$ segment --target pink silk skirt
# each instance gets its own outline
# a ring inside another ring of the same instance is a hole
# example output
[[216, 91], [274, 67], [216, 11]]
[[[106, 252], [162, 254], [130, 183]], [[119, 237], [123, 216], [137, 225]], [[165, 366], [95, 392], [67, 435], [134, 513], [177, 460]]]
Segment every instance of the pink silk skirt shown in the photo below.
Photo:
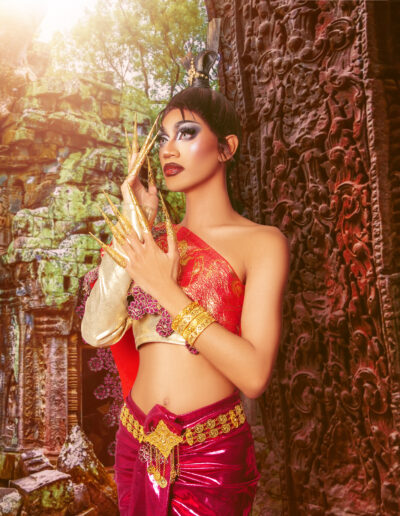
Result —
[[[250, 514], [260, 474], [256, 465], [254, 443], [248, 420], [226, 433], [190, 445], [186, 442], [179, 443], [179, 475], [171, 482], [167, 473], [167, 485], [162, 488], [148, 472], [146, 463], [140, 450], [142, 444], [127, 429], [120, 421], [116, 437], [115, 468], [115, 478], [117, 486], [120, 516], [166, 516], [170, 515], [183, 516], [245, 516]], [[154, 430], [160, 420], [164, 421], [170, 430], [180, 436], [186, 428], [206, 421], [231, 410], [241, 401], [238, 389], [231, 395], [216, 402], [187, 413], [178, 415], [171, 412], [162, 405], [156, 404], [147, 415], [136, 405], [129, 394], [125, 400], [128, 411], [143, 427], [146, 434]]]

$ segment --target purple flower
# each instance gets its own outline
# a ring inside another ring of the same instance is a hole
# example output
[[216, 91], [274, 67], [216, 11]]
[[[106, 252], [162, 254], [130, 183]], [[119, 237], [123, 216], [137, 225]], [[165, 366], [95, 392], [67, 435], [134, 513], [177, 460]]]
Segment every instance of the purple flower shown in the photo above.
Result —
[[94, 356], [88, 361], [89, 369], [92, 371], [97, 372], [101, 370], [103, 368], [104, 364], [103, 359], [98, 356]]
[[116, 442], [115, 440], [111, 442], [107, 448], [107, 452], [110, 456], [114, 456], [115, 454]]
[[103, 385], [99, 385], [94, 391], [94, 396], [98, 399], [106, 399], [109, 395], [109, 390]]
[[156, 326], [156, 330], [162, 337], [167, 337], [173, 333], [170, 314], [159, 304], [157, 300], [145, 292], [138, 286], [134, 286], [129, 293], [131, 301], [128, 306], [128, 313], [131, 318], [138, 320], [142, 318], [146, 313], [155, 315], [158, 314], [162, 314]]

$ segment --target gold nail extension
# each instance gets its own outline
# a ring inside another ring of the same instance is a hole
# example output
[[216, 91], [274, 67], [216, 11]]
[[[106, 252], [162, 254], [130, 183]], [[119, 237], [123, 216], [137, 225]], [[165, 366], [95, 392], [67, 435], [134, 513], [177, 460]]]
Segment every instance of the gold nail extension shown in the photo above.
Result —
[[132, 189], [128, 183], [128, 189], [132, 204], [133, 205], [135, 210], [141, 227], [143, 231], [149, 233], [151, 229], [148, 221], [144, 214], [142, 209], [137, 200]]
[[129, 172], [129, 177], [136, 177], [136, 176], [139, 172], [146, 158], [146, 157], [157, 138], [157, 134], [156, 134], [153, 139], [147, 146], [143, 146], [132, 168]]
[[[136, 176], [144, 162], [146, 156], [150, 150], [155, 141], [157, 137], [157, 133], [150, 144], [149, 142], [160, 116], [160, 112], [156, 118], [156, 119], [151, 128], [141, 149], [140, 150], [135, 162], [132, 168], [132, 170], [128, 170], [128, 176]], [[134, 138], [135, 140], [135, 135]]]
[[147, 158], [148, 176], [148, 186], [153, 186], [156, 184], [155, 181], [151, 166], [149, 157], [147, 154]]
[[106, 198], [112, 209], [114, 214], [119, 222], [120, 222], [121, 228], [125, 234], [125, 236], [129, 234], [133, 229], [133, 228], [130, 222], [125, 216], [120, 213], [118, 209], [112, 201], [108, 195], [104, 190], [102, 191]]
[[163, 198], [160, 191], [160, 196], [162, 209], [165, 219], [167, 235], [172, 237], [176, 245], [177, 243], [177, 237], [168, 211]]
[[104, 211], [100, 208], [100, 210], [107, 225], [110, 229], [113, 235], [119, 244], [122, 245], [126, 242], [124, 234], [118, 228], [118, 227], [113, 224]]
[[103, 243], [103, 242], [90, 232], [89, 233], [97, 242], [101, 246], [120, 267], [125, 268], [126, 268], [127, 264], [126, 260], [119, 252]]

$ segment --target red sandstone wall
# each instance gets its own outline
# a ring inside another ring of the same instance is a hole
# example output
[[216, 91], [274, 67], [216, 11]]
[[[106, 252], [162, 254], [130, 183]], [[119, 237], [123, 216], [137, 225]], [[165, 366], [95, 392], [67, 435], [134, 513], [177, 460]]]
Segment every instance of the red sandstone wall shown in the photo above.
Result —
[[291, 242], [291, 272], [284, 312], [284, 329], [278, 362], [268, 392], [260, 399], [269, 446], [255, 509], [256, 514], [320, 515], [399, 514], [400, 408], [399, 360], [400, 304], [400, 174], [398, 166], [399, 90], [399, 36], [400, 4], [395, 2], [270, 0], [258, 1], [235, 1], [206, 0], [209, 17], [222, 17], [220, 81], [222, 89], [235, 105], [242, 118], [244, 134], [240, 172], [234, 179], [235, 196], [241, 200], [250, 219], [279, 227]]

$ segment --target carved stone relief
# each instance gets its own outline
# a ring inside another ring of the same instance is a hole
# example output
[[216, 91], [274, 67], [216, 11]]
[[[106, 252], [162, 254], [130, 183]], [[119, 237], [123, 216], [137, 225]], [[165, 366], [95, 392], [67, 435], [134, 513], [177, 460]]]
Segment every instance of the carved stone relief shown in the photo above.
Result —
[[397, 165], [398, 73], [398, 23], [400, 7], [393, 2], [275, 0], [236, 2], [206, 1], [209, 17], [222, 17], [220, 80], [223, 91], [237, 108], [243, 122], [242, 164], [234, 181], [235, 194], [253, 221], [279, 227], [289, 240], [291, 249], [291, 273], [285, 298], [283, 331], [278, 359], [270, 387], [260, 401], [269, 444], [268, 471], [279, 475], [279, 482], [262, 484], [259, 495], [265, 503], [259, 514], [327, 515], [356, 514], [399, 514], [399, 453], [399, 276], [399, 219], [400, 178]]

